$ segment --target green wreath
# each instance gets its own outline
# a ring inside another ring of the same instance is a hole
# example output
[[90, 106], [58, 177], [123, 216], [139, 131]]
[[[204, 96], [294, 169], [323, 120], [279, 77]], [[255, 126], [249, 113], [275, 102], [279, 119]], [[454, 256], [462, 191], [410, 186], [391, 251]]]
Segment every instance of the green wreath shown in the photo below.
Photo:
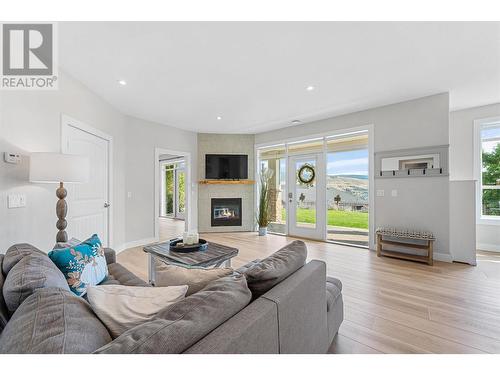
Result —
[[314, 168], [310, 165], [309, 164], [305, 164], [299, 169], [298, 174], [298, 178], [300, 182], [304, 184], [308, 184], [312, 183], [315, 177], [315, 172]]

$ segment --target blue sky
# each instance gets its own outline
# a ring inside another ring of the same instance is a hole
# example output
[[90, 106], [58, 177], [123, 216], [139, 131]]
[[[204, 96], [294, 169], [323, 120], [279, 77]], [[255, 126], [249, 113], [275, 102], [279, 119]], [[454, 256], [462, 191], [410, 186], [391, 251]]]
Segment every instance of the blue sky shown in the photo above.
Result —
[[368, 149], [363, 150], [359, 150], [329, 153], [328, 152], [327, 167], [328, 175], [368, 175]]
[[483, 141], [482, 143], [482, 147], [483, 151], [489, 153], [493, 152], [497, 145], [500, 141], [500, 127], [495, 127], [497, 128], [493, 128], [483, 129], [481, 132], [481, 137]]

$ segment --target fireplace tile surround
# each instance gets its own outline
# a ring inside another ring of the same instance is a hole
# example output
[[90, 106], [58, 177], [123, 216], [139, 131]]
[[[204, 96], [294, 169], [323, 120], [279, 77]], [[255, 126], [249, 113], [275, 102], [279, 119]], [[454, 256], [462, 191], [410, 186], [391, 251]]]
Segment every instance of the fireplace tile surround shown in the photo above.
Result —
[[[219, 184], [215, 185], [207, 184], [198, 184], [198, 231], [202, 233], [205, 232], [220, 232], [251, 231], [255, 231], [255, 215], [254, 184]], [[205, 180], [205, 154], [248, 154], [248, 175], [249, 179], [253, 179], [255, 174], [254, 163], [254, 136], [246, 134], [242, 135], [234, 134], [204, 134], [198, 134], [198, 181]], [[231, 222], [231, 224], [240, 224], [240, 225], [212, 225], [212, 199], [241, 199], [241, 224], [239, 222]]]

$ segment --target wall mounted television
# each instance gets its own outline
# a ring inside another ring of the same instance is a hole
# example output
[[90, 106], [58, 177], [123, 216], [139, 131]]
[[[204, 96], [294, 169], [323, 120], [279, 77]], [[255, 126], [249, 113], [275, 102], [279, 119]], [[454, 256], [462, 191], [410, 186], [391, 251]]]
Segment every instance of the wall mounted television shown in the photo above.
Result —
[[248, 179], [248, 155], [224, 154], [205, 154], [205, 179], [225, 179], [229, 180]]

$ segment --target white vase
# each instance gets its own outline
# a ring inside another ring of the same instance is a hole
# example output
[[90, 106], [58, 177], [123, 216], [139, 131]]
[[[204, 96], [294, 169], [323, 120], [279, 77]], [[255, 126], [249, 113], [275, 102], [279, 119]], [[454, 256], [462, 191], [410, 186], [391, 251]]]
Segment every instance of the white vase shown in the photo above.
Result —
[[259, 236], [265, 236], [267, 233], [267, 227], [259, 227], [258, 234], [259, 232]]

